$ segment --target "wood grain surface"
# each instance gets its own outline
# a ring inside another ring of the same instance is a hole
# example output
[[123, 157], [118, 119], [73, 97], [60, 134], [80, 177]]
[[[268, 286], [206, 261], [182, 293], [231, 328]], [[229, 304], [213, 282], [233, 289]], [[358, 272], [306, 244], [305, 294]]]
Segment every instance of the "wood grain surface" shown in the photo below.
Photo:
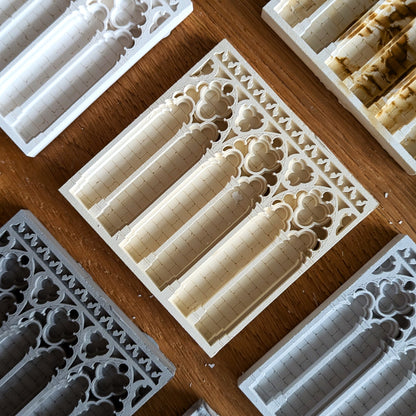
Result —
[[[323, 86], [313, 74], [261, 19], [261, 10], [267, 0], [194, 0], [194, 13], [150, 52], [87, 110], [35, 159], [25, 156], [4, 133], [0, 132], [0, 220], [2, 224], [22, 208], [31, 210], [63, 246], [87, 271], [103, 289], [140, 328], [154, 338], [163, 352], [177, 367], [176, 377], [136, 414], [144, 416], [179, 416], [201, 396], [222, 416], [258, 415], [257, 410], [237, 388], [237, 378], [301, 321], [398, 233], [406, 233], [416, 241], [416, 177], [408, 176]], [[379, 208], [351, 232], [211, 360], [108, 247], [104, 242], [59, 193], [58, 189], [100, 150], [127, 126], [223, 38], [228, 38], [260, 75], [323, 141], [380, 203]]]

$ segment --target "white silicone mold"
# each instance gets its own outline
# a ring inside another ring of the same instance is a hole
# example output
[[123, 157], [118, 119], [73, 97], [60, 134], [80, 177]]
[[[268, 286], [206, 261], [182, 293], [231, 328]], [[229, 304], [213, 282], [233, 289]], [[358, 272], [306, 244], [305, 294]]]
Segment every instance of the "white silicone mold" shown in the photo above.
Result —
[[313, 416], [413, 416], [416, 410], [416, 245], [408, 236], [398, 236], [359, 271], [331, 297], [289, 334], [240, 378], [239, 385], [241, 389], [265, 416]]
[[192, 10], [191, 0], [0, 0], [0, 126], [27, 156], [35, 156], [44, 148], [110, 86], [157, 43], [171, 32]]
[[264, 82], [228, 42], [223, 41], [163, 96], [66, 184], [60, 190], [65, 196], [211, 357], [217, 352], [320, 257], [376, 207], [375, 201], [314, 135]]
[[416, 43], [416, 0], [272, 0], [263, 8], [263, 18], [288, 44], [331, 91], [337, 96], [340, 101], [369, 131], [395, 160], [410, 174], [416, 174]]
[[182, 415], [185, 416], [220, 416], [212, 410], [207, 404], [207, 403], [200, 399], [186, 412]]

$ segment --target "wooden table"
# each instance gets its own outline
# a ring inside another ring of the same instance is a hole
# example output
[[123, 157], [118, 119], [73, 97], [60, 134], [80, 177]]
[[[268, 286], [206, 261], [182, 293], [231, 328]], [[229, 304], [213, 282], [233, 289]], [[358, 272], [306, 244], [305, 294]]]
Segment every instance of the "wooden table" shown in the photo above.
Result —
[[[151, 51], [85, 112], [35, 159], [27, 158], [4, 133], [0, 133], [0, 223], [4, 223], [22, 207], [31, 210], [75, 259], [84, 267], [105, 291], [139, 327], [153, 337], [165, 354], [177, 367], [176, 377], [136, 414], [144, 416], [179, 416], [201, 396], [222, 416], [258, 415], [257, 410], [237, 388], [237, 378], [312, 311], [398, 233], [406, 233], [416, 240], [416, 178], [407, 175], [294, 54], [261, 19], [261, 10], [267, 0], [194, 0], [195, 9], [192, 15]], [[351, 232], [211, 360], [108, 247], [104, 242], [59, 193], [58, 188], [139, 115], [223, 38], [228, 38], [263, 78], [328, 146], [380, 203], [379, 208]]]

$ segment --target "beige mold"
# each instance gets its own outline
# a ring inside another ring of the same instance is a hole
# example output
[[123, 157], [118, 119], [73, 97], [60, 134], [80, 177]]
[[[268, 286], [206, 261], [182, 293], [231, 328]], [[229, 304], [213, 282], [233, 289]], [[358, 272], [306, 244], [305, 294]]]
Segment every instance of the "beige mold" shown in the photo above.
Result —
[[223, 41], [152, 106], [60, 189], [65, 196], [210, 356], [214, 355], [319, 258], [376, 207], [375, 201], [315, 136], [265, 83], [227, 41]]
[[338, 97], [340, 101], [369, 131], [395, 160], [410, 174], [416, 174], [416, 0], [272, 0], [264, 7], [263, 18], [288, 44], [305, 62], [328, 88]]

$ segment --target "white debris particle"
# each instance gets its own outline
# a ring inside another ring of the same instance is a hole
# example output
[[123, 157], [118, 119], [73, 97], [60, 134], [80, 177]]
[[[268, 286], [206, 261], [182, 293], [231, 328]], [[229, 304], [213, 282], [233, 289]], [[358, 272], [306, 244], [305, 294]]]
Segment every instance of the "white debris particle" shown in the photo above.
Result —
[[136, 316], [133, 316], [132, 319], [135, 320], [136, 318]]
[[141, 298], [143, 296], [140, 294], [138, 294], [138, 297]]
[[384, 198], [388, 198], [389, 194], [390, 193], [386, 192], [384, 194]]
[[215, 366], [215, 364], [213, 363], [207, 365], [211, 368], [214, 368]]
[[399, 223], [397, 224], [401, 224], [400, 225], [404, 222], [401, 220], [397, 222]]
[[154, 296], [155, 295], [150, 295], [149, 298], [153, 298]]

